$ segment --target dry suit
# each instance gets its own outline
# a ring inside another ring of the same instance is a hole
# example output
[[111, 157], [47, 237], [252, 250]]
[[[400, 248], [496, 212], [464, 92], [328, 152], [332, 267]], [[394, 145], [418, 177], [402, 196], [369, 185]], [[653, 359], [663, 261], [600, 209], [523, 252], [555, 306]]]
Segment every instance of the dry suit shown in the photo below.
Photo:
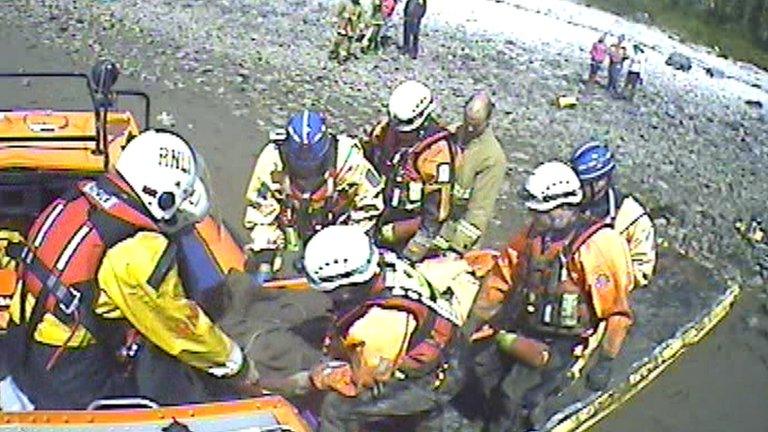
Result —
[[[456, 325], [415, 298], [401, 297], [383, 294], [367, 301], [362, 305], [340, 316], [334, 324], [332, 335], [329, 339], [330, 353], [336, 358], [349, 361], [353, 368], [354, 381], [361, 390], [355, 398], [348, 398], [336, 393], [328, 394], [322, 405], [320, 431], [355, 431], [362, 426], [379, 422], [402, 425], [408, 420], [417, 422], [419, 430], [445, 431], [446, 416], [452, 408], [447, 404], [462, 386], [463, 376], [461, 353], [464, 343]], [[387, 327], [386, 333], [380, 330]]]
[[656, 258], [656, 248], [655, 231], [652, 219], [643, 206], [633, 196], [625, 196], [615, 188], [610, 188], [601, 198], [587, 204], [585, 209], [590, 217], [604, 219], [613, 225], [616, 230], [624, 237], [629, 246], [634, 276], [634, 283], [633, 288], [647, 286], [653, 274]]
[[377, 168], [385, 175], [387, 180], [384, 198], [387, 207], [380, 221], [379, 241], [384, 246], [403, 251], [404, 255], [413, 261], [420, 261], [433, 246], [443, 224], [450, 216], [456, 172], [462, 161], [462, 149], [455, 143], [451, 132], [431, 121], [414, 132], [404, 134], [397, 131], [387, 122], [382, 122], [373, 130], [369, 156]]
[[[259, 156], [246, 192], [246, 208], [244, 224], [250, 231], [254, 251], [269, 251], [274, 254], [283, 250], [298, 250], [307, 239], [321, 228], [334, 224], [355, 224], [366, 230], [373, 227], [384, 208], [382, 194], [384, 183], [380, 176], [366, 159], [357, 141], [341, 135], [332, 140], [333, 149], [329, 153], [328, 168], [322, 177], [321, 184], [304, 187], [296, 182], [287, 167], [280, 142], [270, 142]], [[304, 190], [314, 190], [310, 194]]]
[[[82, 180], [72, 192], [52, 202], [35, 220], [27, 238], [26, 247], [19, 253], [21, 288], [17, 290], [11, 309], [14, 326], [12, 338], [19, 342], [13, 375], [17, 383], [38, 409], [82, 409], [96, 399], [112, 396], [140, 395], [155, 398], [138, 387], [132, 371], [133, 359], [147, 351], [136, 343], [138, 335], [151, 347], [191, 367], [187, 369], [176, 363], [175, 376], [165, 377], [165, 383], [177, 383], [185, 370], [197, 370], [213, 377], [233, 377], [256, 372], [248, 368], [241, 349], [215, 325], [198, 305], [187, 298], [177, 263], [178, 246], [149, 215], [118, 175], [110, 174], [94, 180]], [[197, 396], [180, 391], [171, 394], [178, 400], [160, 402], [176, 403], [197, 402]]]
[[[519, 334], [546, 344], [548, 348], [544, 363], [535, 368], [518, 361], [499, 385], [495, 396], [491, 400], [496, 403], [491, 431], [526, 430], [534, 425], [541, 404], [571, 383], [568, 372], [576, 363], [578, 358], [586, 356], [594, 349], [601, 359], [607, 362], [618, 354], [633, 319], [627, 296], [632, 283], [632, 268], [627, 244], [616, 231], [603, 222], [593, 224], [585, 223], [567, 235], [556, 236], [551, 233], [538, 233], [532, 226], [514, 237], [484, 282], [480, 307], [491, 305], [504, 298], [505, 303], [495, 319], [498, 326], [510, 328]], [[604, 335], [600, 341], [600, 328], [604, 328]]]

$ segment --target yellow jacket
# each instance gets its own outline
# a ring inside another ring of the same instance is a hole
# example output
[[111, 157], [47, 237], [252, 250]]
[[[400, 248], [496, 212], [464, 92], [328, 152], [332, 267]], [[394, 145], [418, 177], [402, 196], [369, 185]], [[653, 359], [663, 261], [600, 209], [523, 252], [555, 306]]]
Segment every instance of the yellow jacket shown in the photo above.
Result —
[[634, 276], [634, 287], [642, 287], [648, 284], [653, 274], [656, 258], [656, 251], [655, 230], [652, 220], [640, 203], [634, 197], [628, 196], [623, 199], [615, 217], [614, 224], [615, 228], [624, 238], [628, 242]]
[[[156, 232], [141, 231], [108, 249], [97, 271], [98, 290], [93, 308], [95, 315], [103, 319], [126, 320], [148, 340], [169, 354], [189, 365], [219, 377], [235, 375], [241, 368], [244, 360], [241, 349], [210, 320], [196, 303], [187, 299], [175, 265], [169, 270], [156, 290], [148, 282], [158, 266], [169, 243], [165, 236]], [[98, 342], [81, 325], [70, 339], [71, 329], [47, 312], [34, 331], [34, 339], [41, 343], [60, 347], [66, 342], [69, 348], [84, 347]], [[20, 306], [22, 290], [17, 290], [11, 308], [12, 319], [17, 323], [21, 322]], [[28, 294], [26, 309], [28, 319], [35, 301], [34, 297]]]
[[[354, 323], [349, 329], [344, 341], [346, 345], [359, 347], [356, 353], [360, 362], [359, 366], [369, 370], [385, 370], [398, 364], [401, 356], [406, 352], [412, 335], [416, 327], [416, 318], [407, 312], [397, 310], [374, 307]], [[384, 327], [388, 331], [381, 331]]]
[[[326, 174], [326, 195], [318, 202], [313, 201], [309, 210], [321, 211], [325, 203], [325, 198], [331, 199], [335, 197], [345, 202], [346, 209], [337, 222], [357, 225], [368, 231], [373, 226], [384, 208], [382, 195], [383, 189], [383, 180], [363, 155], [362, 149], [357, 141], [344, 136], [337, 136], [337, 154], [335, 170]], [[246, 208], [244, 224], [251, 232], [253, 250], [269, 250], [282, 249], [284, 245], [284, 234], [280, 222], [280, 217], [290, 190], [290, 180], [284, 167], [277, 144], [271, 142], [263, 150], [259, 156], [246, 192]]]

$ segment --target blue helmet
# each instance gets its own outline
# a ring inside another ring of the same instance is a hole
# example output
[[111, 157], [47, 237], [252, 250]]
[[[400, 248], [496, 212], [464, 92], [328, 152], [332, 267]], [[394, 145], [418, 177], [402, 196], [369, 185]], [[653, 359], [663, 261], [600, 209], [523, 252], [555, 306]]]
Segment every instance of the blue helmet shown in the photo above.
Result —
[[289, 170], [300, 176], [316, 174], [322, 167], [327, 159], [328, 151], [331, 145], [331, 140], [326, 131], [325, 121], [319, 113], [305, 110], [294, 115], [290, 118], [286, 127], [286, 138], [284, 143], [286, 160]]
[[571, 165], [581, 181], [590, 181], [599, 180], [611, 174], [616, 167], [612, 152], [606, 145], [598, 141], [590, 141], [578, 147], [574, 152], [571, 158]]

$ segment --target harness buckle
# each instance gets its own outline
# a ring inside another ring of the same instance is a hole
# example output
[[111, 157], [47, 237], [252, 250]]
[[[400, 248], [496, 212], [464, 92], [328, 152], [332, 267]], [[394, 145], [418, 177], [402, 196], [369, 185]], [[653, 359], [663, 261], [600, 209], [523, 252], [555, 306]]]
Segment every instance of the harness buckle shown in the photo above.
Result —
[[80, 303], [81, 293], [71, 288], [68, 288], [68, 293], [72, 299], [67, 306], [63, 300], [65, 299], [59, 299], [58, 303], [60, 308], [64, 313], [68, 315], [72, 315], [77, 308], [78, 308]]

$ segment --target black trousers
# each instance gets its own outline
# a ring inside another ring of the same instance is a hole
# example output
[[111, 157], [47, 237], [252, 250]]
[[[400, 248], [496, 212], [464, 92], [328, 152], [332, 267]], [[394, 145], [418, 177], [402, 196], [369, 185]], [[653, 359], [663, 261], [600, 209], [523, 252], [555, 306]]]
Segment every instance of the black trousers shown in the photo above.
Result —
[[109, 357], [103, 347], [95, 346], [83, 349], [67, 349], [49, 371], [45, 367], [57, 348], [30, 341], [22, 363], [11, 366], [11, 373], [16, 383], [38, 410], [85, 409], [93, 400], [111, 397], [135, 396], [137, 390], [133, 378], [125, 375], [115, 360]]
[[493, 392], [489, 402], [494, 405], [491, 411], [493, 415], [489, 422], [489, 432], [507, 432], [526, 431], [542, 425], [538, 422], [545, 420], [542, 410], [544, 403], [556, 396], [573, 382], [567, 375], [574, 359], [571, 351], [580, 341], [574, 338], [559, 338], [554, 340], [547, 341], [551, 350], [551, 358], [547, 365], [541, 368], [533, 368], [521, 363], [513, 363], [509, 371]]
[[426, 10], [426, 4], [422, 3], [418, 0], [408, 0], [405, 7], [404, 22], [404, 36], [403, 47], [404, 53], [408, 54], [413, 59], [417, 58], [419, 49], [419, 38], [421, 22]]
[[435, 375], [431, 374], [417, 379], [393, 380], [383, 385], [379, 393], [368, 390], [354, 398], [349, 398], [330, 392], [322, 403], [320, 432], [355, 432], [370, 424], [379, 424], [383, 427], [398, 430], [432, 431], [439, 432], [460, 430], [460, 425], [456, 420], [458, 415], [449, 402], [458, 392], [463, 383], [464, 374], [459, 361], [452, 361], [446, 373], [446, 377], [438, 387], [434, 389]]

